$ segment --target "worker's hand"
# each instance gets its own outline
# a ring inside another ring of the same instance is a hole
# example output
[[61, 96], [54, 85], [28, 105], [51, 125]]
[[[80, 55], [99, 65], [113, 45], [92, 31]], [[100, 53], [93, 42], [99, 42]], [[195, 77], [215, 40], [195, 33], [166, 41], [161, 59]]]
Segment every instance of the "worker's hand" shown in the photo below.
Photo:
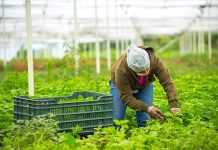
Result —
[[175, 114], [179, 112], [181, 110], [178, 108], [172, 108], [170, 109], [171, 113]]
[[164, 119], [164, 117], [159, 109], [158, 109], [153, 106], [149, 106], [148, 109], [148, 113], [152, 118], [159, 119]]

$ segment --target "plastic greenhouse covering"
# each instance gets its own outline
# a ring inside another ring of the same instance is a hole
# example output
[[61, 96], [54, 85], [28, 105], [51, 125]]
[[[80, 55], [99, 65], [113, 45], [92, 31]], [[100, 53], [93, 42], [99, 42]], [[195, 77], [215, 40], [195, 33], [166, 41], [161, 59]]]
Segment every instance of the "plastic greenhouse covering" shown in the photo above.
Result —
[[[107, 36], [107, 14], [106, 9], [108, 5], [109, 34], [110, 40], [122, 39], [133, 40], [139, 36], [143, 36], [157, 34], [180, 34], [186, 31], [218, 31], [218, 0], [157, 0], [153, 1], [147, 0], [97, 0], [97, 9], [99, 40], [100, 42], [105, 40]], [[32, 0], [31, 3], [32, 29], [32, 39], [33, 49], [45, 47], [55, 50], [54, 56], [59, 57], [63, 56], [63, 43], [74, 41], [75, 26], [74, 7], [75, 0]], [[25, 0], [1, 0], [0, 12], [1, 20], [1, 26], [0, 59], [4, 59], [3, 51], [6, 49], [6, 59], [9, 60], [13, 57], [20, 47], [26, 47], [26, 40], [27, 36], [26, 29]], [[77, 17], [78, 33], [78, 41], [83, 43], [95, 42], [95, 34], [96, 30], [95, 19], [95, 0], [77, 0]]]

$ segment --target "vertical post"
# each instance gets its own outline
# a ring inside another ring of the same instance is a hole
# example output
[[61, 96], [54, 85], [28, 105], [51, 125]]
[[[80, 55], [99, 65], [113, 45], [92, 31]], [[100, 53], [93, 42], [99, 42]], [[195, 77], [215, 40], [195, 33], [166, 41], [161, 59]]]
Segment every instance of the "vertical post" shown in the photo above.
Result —
[[80, 57], [79, 52], [79, 44], [78, 37], [79, 33], [78, 31], [79, 29], [77, 19], [77, 0], [74, 0], [74, 45], [75, 57], [74, 55], [75, 59], [75, 75], [76, 77], [79, 73], [78, 74], [79, 66], [79, 61]]
[[[6, 45], [5, 36], [6, 34], [2, 36], [3, 38], [3, 58], [4, 62], [3, 63], [5, 71], [6, 69], [7, 62], [6, 59]], [[1, 33], [5, 33], [5, 27], [4, 12], [4, 7], [5, 9], [4, 4], [4, 0], [2, 0], [2, 30], [3, 32]]]
[[[129, 30], [128, 28], [124, 27], [124, 31], [125, 37], [126, 37], [125, 42], [125, 52], [129, 44], [129, 40], [127, 35]], [[123, 22], [124, 26], [126, 25], [126, 20], [128, 19], [127, 12], [124, 8], [124, 16], [125, 20]]]
[[193, 50], [193, 43], [192, 39], [193, 35], [191, 31], [189, 33], [189, 40], [190, 44], [188, 45], [190, 45], [189, 52], [190, 54]]
[[199, 39], [199, 45], [200, 43], [199, 48], [199, 52], [202, 53], [204, 52], [204, 32], [200, 30], [202, 29], [200, 29], [202, 25], [202, 18], [200, 18], [199, 23], [199, 34], [200, 38]]
[[210, 19], [210, 6], [208, 9], [208, 20], [209, 18], [208, 23], [208, 58], [209, 60], [212, 59], [212, 53], [211, 40], [211, 35], [210, 24], [211, 26]]
[[191, 33], [187, 32], [187, 50], [186, 54], [188, 54], [189, 53], [191, 48], [190, 45], [190, 34]]
[[184, 33], [182, 33], [182, 34], [182, 48], [180, 53], [182, 56], [185, 48]]
[[26, 4], [25, 2], [26, 8], [26, 21], [27, 37], [27, 44], [28, 60], [28, 80], [29, 92], [29, 96], [34, 96], [34, 86], [33, 69], [33, 60], [32, 43], [32, 26], [31, 9], [31, 0], [26, 0]]
[[116, 39], [115, 43], [116, 53], [116, 61], [119, 57], [119, 45], [118, 32], [119, 31], [118, 26], [118, 22], [117, 24], [118, 20], [117, 15], [118, 17], [117, 12], [117, 0], [115, 0], [115, 28], [116, 36], [115, 41]]
[[121, 52], [122, 54], [125, 50], [124, 49], [125, 44], [124, 35], [124, 31], [123, 33], [124, 29], [124, 23], [123, 25], [124, 20], [123, 22], [124, 16], [122, 12], [121, 11], [122, 15], [118, 15], [121, 16], [120, 23], [120, 30], [121, 44]]
[[125, 50], [126, 50], [129, 44], [129, 42], [127, 38], [125, 41]]
[[182, 37], [183, 41], [182, 39], [183, 43], [182, 41], [183, 45], [182, 56], [185, 52], [186, 48], [186, 44], [185, 41], [186, 43], [185, 38], [185, 34], [186, 36], [185, 32]]
[[[3, 36], [3, 56], [5, 57], [3, 58], [4, 59], [3, 65], [4, 65], [4, 70], [6, 70], [6, 66], [7, 66], [7, 52], [6, 52], [6, 41], [5, 41], [5, 36]], [[5, 32], [4, 27], [3, 27], [3, 32]], [[4, 24], [4, 23], [3, 23]], [[3, 26], [4, 26], [4, 25]]]
[[198, 54], [201, 53], [201, 48], [202, 50], [201, 45], [202, 47], [201, 42], [201, 36], [200, 25], [200, 21], [199, 19], [198, 28], [198, 47], [197, 51], [198, 49]]
[[187, 51], [185, 52], [189, 53], [190, 49], [190, 41], [189, 37], [190, 35], [188, 30], [187, 32], [187, 38], [186, 36], [187, 40]]
[[216, 42], [217, 46], [216, 46], [218, 49], [218, 31], [216, 31], [217, 35], [217, 36], [216, 40], [217, 38]]
[[[45, 26], [47, 25], [46, 22], [46, 17], [45, 19], [46, 15], [47, 4], [46, 4], [43, 10], [43, 19], [42, 22], [43, 20], [43, 25], [44, 29], [48, 28]], [[49, 56], [48, 51], [47, 49], [43, 49], [42, 54], [43, 58], [45, 59], [49, 57], [48, 54]], [[43, 42], [42, 42], [45, 47], [45, 42], [47, 39], [47, 33], [45, 30], [44, 35], [46, 35], [41, 38], [43, 38]], [[34, 58], [34, 55], [33, 56]]]
[[87, 43], [84, 42], [82, 45], [83, 45], [83, 54], [84, 58], [87, 58], [88, 57], [87, 50]]
[[184, 39], [183, 41], [184, 34], [182, 32], [182, 35], [180, 37], [180, 49], [179, 53], [181, 56], [184, 49]]
[[217, 36], [216, 40], [217, 38], [216, 43], [216, 48], [218, 48], [218, 35], [218, 31], [214, 31], [217, 33], [216, 37]]
[[201, 32], [202, 40], [201, 42], [202, 46], [202, 53], [206, 52], [205, 51], [204, 40], [204, 31]]
[[188, 48], [189, 50], [188, 43], [188, 33], [186, 32], [184, 36], [184, 38], [185, 44], [184, 42], [185, 47], [184, 54], [187, 54]]
[[120, 28], [122, 28], [121, 31], [121, 40], [122, 38], [121, 43], [121, 47], [122, 51], [121, 50], [122, 54], [125, 50], [125, 39], [122, 39], [124, 38], [123, 33], [123, 27]]
[[187, 30], [186, 37], [186, 47], [187, 45], [186, 51], [186, 55], [188, 53], [190, 48], [189, 43], [189, 34]]
[[183, 36], [183, 48], [182, 55], [184, 55], [187, 48], [186, 43], [186, 33], [184, 33]]
[[193, 52], [192, 50], [193, 54], [196, 54], [196, 32], [194, 30], [193, 35]]
[[98, 37], [99, 39], [98, 35], [99, 37], [98, 33], [99, 35], [98, 30], [98, 19], [97, 4], [97, 0], [95, 0], [95, 24], [96, 34], [95, 35], [96, 39], [95, 46], [96, 44], [95, 50], [96, 48], [96, 73], [99, 74], [100, 74], [100, 52], [99, 41]]
[[92, 55], [93, 51], [93, 46], [91, 41], [89, 44], [89, 58], [93, 59], [91, 58], [93, 58], [93, 53]]
[[182, 47], [182, 36], [180, 36], [179, 41], [179, 52], [181, 55]]
[[107, 44], [107, 66], [108, 70], [111, 70], [111, 54], [110, 41], [110, 37], [109, 32], [110, 34], [109, 27], [110, 29], [109, 18], [109, 7], [108, 0], [106, 0], [106, 11], [107, 25], [107, 42], [106, 40]]

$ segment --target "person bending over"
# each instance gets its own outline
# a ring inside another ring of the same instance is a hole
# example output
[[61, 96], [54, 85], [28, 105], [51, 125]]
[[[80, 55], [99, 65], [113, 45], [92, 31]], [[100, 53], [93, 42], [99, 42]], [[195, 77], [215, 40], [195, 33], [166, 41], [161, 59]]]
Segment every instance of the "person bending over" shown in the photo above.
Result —
[[151, 47], [140, 46], [138, 47], [132, 44], [127, 48], [127, 51], [119, 57], [112, 67], [111, 74], [111, 79], [109, 82], [110, 88], [110, 92], [113, 97], [113, 119], [123, 120], [125, 115], [127, 106], [131, 108], [136, 111], [136, 115], [137, 119], [138, 127], [146, 127], [146, 120], [150, 118], [163, 119], [159, 109], [153, 106], [153, 95], [154, 95], [152, 82], [155, 81], [155, 75], [159, 80], [159, 82], [163, 87], [166, 93], [167, 97], [170, 106], [170, 110], [173, 114], [179, 112], [177, 94], [175, 85], [167, 69], [163, 63], [160, 59], [155, 53], [154, 49]]

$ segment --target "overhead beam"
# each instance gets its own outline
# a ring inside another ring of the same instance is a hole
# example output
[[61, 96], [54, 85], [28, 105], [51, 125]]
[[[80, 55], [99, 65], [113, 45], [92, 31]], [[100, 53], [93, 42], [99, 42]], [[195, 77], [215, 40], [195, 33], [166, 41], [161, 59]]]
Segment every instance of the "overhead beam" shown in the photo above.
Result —
[[[165, 20], [163, 21], [169, 20], [167, 21], [172, 20], [187, 20], [192, 19], [195, 17], [183, 16], [171, 16], [167, 17], [155, 17], [151, 18], [141, 17], [138, 19], [143, 19], [139, 21], [143, 21], [141, 22], [146, 21], [148, 20], [151, 21], [161, 21]], [[54, 17], [46, 16], [49, 17], [45, 19], [50, 20], [67, 20], [65, 21], [69, 22], [69, 19], [73, 19], [72, 15], [70, 18], [69, 16], [64, 18], [59, 16]], [[17, 20], [21, 21], [21, 22], [25, 20], [25, 18], [23, 17], [8, 17], [6, 16], [3, 18], [1, 15], [0, 20], [5, 19], [3, 20]], [[91, 21], [89, 20], [93, 21], [96, 19], [94, 18], [88, 18], [82, 17], [84, 18], [78, 18], [79, 21]], [[129, 22], [129, 18], [121, 17], [123, 18], [119, 17], [110, 17], [110, 20], [117, 20], [115, 19], [124, 20], [128, 20]], [[42, 20], [42, 16], [44, 15], [38, 15], [40, 16], [35, 16], [31, 18], [34, 20]], [[206, 19], [205, 20], [209, 19], [214, 20], [214, 19], [218, 20], [218, 17], [212, 17], [214, 16], [208, 17], [203, 17], [202, 15], [202, 19]], [[106, 20], [105, 18], [101, 18], [101, 20]]]
[[[162, 9], [175, 8], [192, 7], [190, 8], [197, 7], [218, 7], [218, 4], [178, 4], [173, 4], [167, 5], [167, 4], [163, 6], [164, 5], [155, 5], [139, 4], [134, 4], [130, 3], [132, 4], [119, 4], [115, 5], [116, 6], [119, 7], [134, 7], [138, 8], [155, 9], [153, 8]], [[26, 5], [24, 4], [7, 4], [3, 6], [6, 8], [18, 8], [23, 7]], [[64, 2], [62, 0], [61, 3], [56, 3], [58, 4], [52, 3], [51, 3], [47, 6], [51, 7], [56, 8], [54, 7], [60, 8], [61, 5], [66, 7], [69, 3], [67, 3], [63, 5]], [[41, 3], [43, 4], [35, 4], [31, 6], [34, 8], [43, 7], [45, 3]], [[78, 9], [90, 8], [90, 9], [94, 7], [94, 5], [90, 5], [88, 6], [79, 6]], [[100, 8], [105, 8], [106, 10], [106, 6], [101, 4], [98, 4], [97, 7]], [[109, 5], [109, 7], [115, 7], [113, 5]]]

